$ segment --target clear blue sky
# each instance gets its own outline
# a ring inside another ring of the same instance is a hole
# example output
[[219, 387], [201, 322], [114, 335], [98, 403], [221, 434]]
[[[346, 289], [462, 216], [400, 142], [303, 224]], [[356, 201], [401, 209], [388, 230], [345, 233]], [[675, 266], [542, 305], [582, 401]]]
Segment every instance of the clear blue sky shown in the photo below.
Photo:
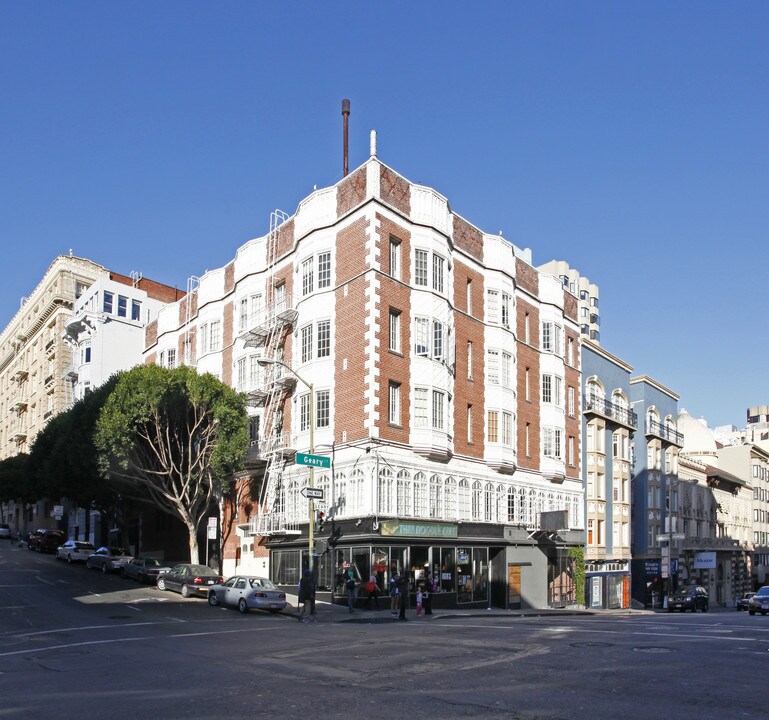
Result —
[[244, 241], [266, 233], [273, 208], [292, 212], [313, 187], [334, 184], [342, 175], [340, 99], [351, 99], [351, 168], [367, 159], [369, 130], [378, 130], [380, 158], [411, 180], [436, 187], [467, 220], [533, 251], [535, 264], [563, 258], [601, 287], [602, 346], [681, 395], [680, 406], [714, 424], [744, 425], [747, 406], [769, 402], [769, 237], [769, 2], [196, 2], [0, 2], [0, 230], [6, 271], [0, 287], [0, 328], [8, 322], [57, 254], [70, 251], [126, 274], [133, 270], [184, 289], [188, 277], [226, 264]]

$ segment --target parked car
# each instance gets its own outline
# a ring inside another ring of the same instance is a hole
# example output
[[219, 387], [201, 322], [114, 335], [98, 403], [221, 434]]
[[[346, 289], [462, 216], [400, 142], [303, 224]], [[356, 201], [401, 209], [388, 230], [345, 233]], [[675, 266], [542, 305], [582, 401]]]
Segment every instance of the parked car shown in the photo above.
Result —
[[699, 608], [704, 612], [708, 612], [709, 600], [708, 593], [704, 587], [695, 585], [690, 585], [673, 592], [668, 601], [668, 613], [677, 610], [683, 611], [690, 610], [695, 613]]
[[762, 615], [766, 615], [769, 610], [769, 586], [763, 586], [749, 599], [748, 609], [749, 615], [755, 615], [757, 611]]
[[158, 590], [172, 590], [180, 592], [182, 596], [186, 598], [193, 594], [206, 596], [211, 585], [222, 583], [223, 578], [210, 568], [206, 566], [197, 564], [181, 564], [173, 567], [166, 573], [160, 576], [157, 581]]
[[279, 590], [273, 582], [266, 578], [251, 576], [234, 576], [222, 583], [211, 586], [208, 591], [208, 601], [211, 606], [225, 605], [236, 606], [241, 613], [246, 613], [250, 609], [268, 610], [272, 614], [284, 609], [287, 603], [285, 593]]
[[131, 561], [132, 555], [128, 550], [118, 547], [100, 547], [96, 552], [88, 556], [86, 560], [86, 567], [100, 570], [104, 573], [120, 571], [127, 562]]
[[12, 535], [11, 529], [9, 525], [4, 523], [0, 523], [0, 539], [11, 539]]
[[160, 563], [157, 559], [142, 557], [134, 557], [120, 569], [123, 577], [137, 580], [141, 583], [150, 583], [155, 584], [159, 576], [168, 572], [171, 568]]
[[48, 553], [55, 553], [58, 547], [65, 541], [66, 537], [64, 533], [58, 530], [48, 529], [37, 529], [30, 537], [28, 543], [28, 549]]
[[56, 550], [56, 559], [67, 560], [68, 563], [77, 562], [84, 562], [94, 553], [95, 549], [91, 542], [73, 540], [69, 540], [60, 545]]
[[756, 594], [753, 592], [748, 592], [741, 597], [736, 600], [735, 606], [738, 611], [744, 610], [748, 610], [749, 606], [749, 599]]

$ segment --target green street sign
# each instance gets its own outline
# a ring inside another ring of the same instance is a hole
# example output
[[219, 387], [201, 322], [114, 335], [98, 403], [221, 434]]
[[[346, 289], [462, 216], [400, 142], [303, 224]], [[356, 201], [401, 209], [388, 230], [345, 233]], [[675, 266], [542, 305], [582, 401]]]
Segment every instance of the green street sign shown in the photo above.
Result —
[[331, 465], [330, 458], [312, 454], [297, 452], [295, 460], [296, 464], [321, 468], [329, 469]]

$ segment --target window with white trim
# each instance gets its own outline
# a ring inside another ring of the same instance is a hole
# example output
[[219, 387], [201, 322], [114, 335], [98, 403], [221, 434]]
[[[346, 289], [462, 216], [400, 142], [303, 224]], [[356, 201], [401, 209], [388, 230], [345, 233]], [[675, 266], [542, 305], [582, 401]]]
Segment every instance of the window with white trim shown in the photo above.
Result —
[[316, 428], [328, 428], [330, 423], [330, 394], [329, 390], [320, 390], [316, 392]]
[[575, 413], [575, 388], [570, 386], [568, 389], [568, 413], [570, 417], [574, 417]]
[[486, 319], [488, 324], [496, 325], [500, 324], [500, 294], [498, 290], [488, 289], [486, 294], [487, 300], [487, 312]]
[[443, 257], [433, 254], [433, 280], [432, 284], [433, 290], [442, 294], [444, 293], [445, 285], [445, 267], [446, 263]]
[[208, 324], [201, 324], [198, 329], [198, 340], [199, 354], [202, 355], [208, 352]]
[[167, 351], [167, 367], [172, 369], [176, 367], [176, 348], [169, 348]]
[[473, 379], [473, 345], [472, 341], [467, 341], [467, 379]]
[[399, 310], [390, 309], [389, 314], [389, 350], [395, 352], [401, 353], [401, 340], [400, 317], [401, 314]]
[[510, 295], [506, 293], [502, 293], [500, 306], [501, 314], [501, 323], [503, 327], [509, 329], [511, 325], [511, 299]]
[[221, 347], [221, 322], [218, 320], [210, 322], [210, 351], [218, 351]]
[[245, 332], [248, 328], [248, 308], [249, 298], [245, 297], [240, 300], [239, 311], [239, 323], [238, 327], [240, 332]]
[[543, 453], [544, 456], [559, 460], [562, 459], [562, 431], [560, 428], [546, 427], [542, 427]]
[[500, 369], [499, 358], [500, 354], [498, 350], [494, 349], [487, 350], [486, 371], [487, 383], [497, 385], [500, 383]]
[[428, 251], [416, 248], [415, 253], [414, 285], [427, 287], [428, 283]]
[[303, 261], [301, 266], [302, 284], [302, 294], [305, 296], [313, 292], [314, 286], [314, 258], [310, 257]]
[[388, 418], [390, 424], [400, 425], [400, 394], [401, 384], [396, 382], [390, 381], [389, 384], [389, 395]]
[[389, 275], [395, 279], [400, 279], [401, 273], [401, 241], [393, 236], [390, 236], [390, 247], [389, 270]]
[[446, 404], [446, 393], [438, 390], [433, 390], [432, 397], [432, 427], [436, 430], [444, 430], [445, 426]]
[[414, 426], [418, 428], [425, 428], [429, 426], [428, 405], [428, 388], [415, 388], [414, 393]]
[[330, 357], [330, 320], [322, 320], [317, 323], [317, 358]]
[[501, 373], [501, 384], [505, 387], [509, 388], [512, 387], [512, 365], [513, 359], [511, 353], [502, 352], [501, 356], [502, 360]]
[[246, 382], [247, 361], [246, 358], [242, 358], [237, 361], [237, 388], [239, 392], [243, 392], [247, 389]]
[[487, 413], [487, 441], [495, 444], [499, 442], [499, 412], [496, 410], [489, 410]]
[[467, 405], [467, 443], [473, 443], [473, 405]]
[[318, 288], [321, 289], [331, 287], [331, 253], [327, 251], [318, 254]]
[[311, 324], [303, 327], [300, 332], [301, 336], [301, 362], [304, 363], [309, 362], [312, 358], [313, 336], [313, 328]]
[[299, 399], [300, 403], [300, 419], [299, 428], [302, 433], [310, 429], [311, 417], [311, 397], [309, 392], [301, 395]]
[[511, 447], [513, 443], [512, 438], [513, 417], [511, 413], [502, 411], [502, 426], [501, 441], [504, 446]]
[[430, 322], [429, 318], [421, 317], [415, 317], [415, 332], [414, 351], [415, 355], [427, 357], [429, 353], [430, 340], [429, 336], [430, 330]]

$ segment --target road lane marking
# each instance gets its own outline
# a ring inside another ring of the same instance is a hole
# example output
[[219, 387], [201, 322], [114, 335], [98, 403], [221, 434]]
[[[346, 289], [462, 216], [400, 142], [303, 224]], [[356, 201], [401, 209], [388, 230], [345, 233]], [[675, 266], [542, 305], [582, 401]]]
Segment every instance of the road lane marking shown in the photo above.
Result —
[[[135, 627], [157, 625], [165, 625], [170, 623], [165, 621], [147, 621], [133, 623], [86, 626], [50, 629], [24, 633], [7, 633], [7, 635], [18, 638], [49, 634], [54, 633], [73, 632], [113, 628], [118, 628]], [[180, 623], [185, 621], [178, 620], [174, 618], [167, 618], [173, 622]]]
[[[180, 635], [141, 636], [111, 639], [87, 641], [78, 642], [45, 647], [31, 648], [3, 653], [0, 653], [0, 658], [21, 655], [26, 655], [43, 653], [52, 651], [63, 650], [79, 647], [141, 641], [146, 640], [159, 640], [171, 638], [178, 638], [193, 637], [201, 635], [219, 635], [248, 632], [265, 632], [282, 629], [283, 628], [240, 628], [217, 632], [184, 634]], [[144, 624], [154, 624], [152, 623], [141, 623]]]

